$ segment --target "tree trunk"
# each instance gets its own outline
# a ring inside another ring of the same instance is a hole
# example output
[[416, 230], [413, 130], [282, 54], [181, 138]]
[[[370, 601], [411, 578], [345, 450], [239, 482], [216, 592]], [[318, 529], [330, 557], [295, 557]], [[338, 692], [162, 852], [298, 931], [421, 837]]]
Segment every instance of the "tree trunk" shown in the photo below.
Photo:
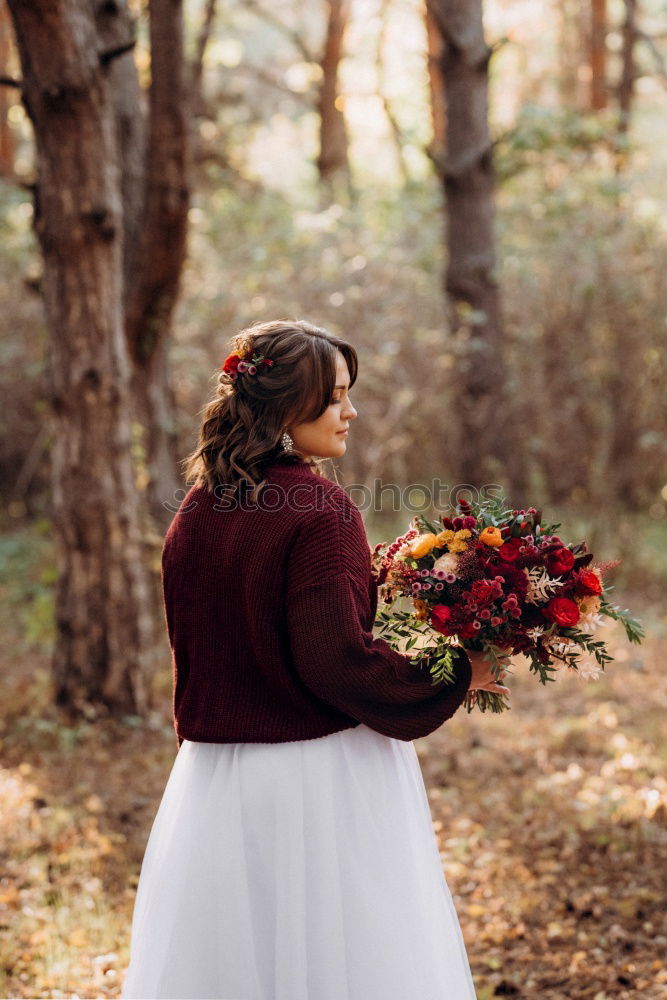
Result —
[[[492, 148], [487, 119], [488, 64], [491, 52], [484, 39], [481, 0], [429, 0], [429, 7], [443, 43], [439, 61], [446, 102], [446, 149], [443, 161], [436, 162], [446, 201], [448, 261], [445, 276], [445, 288], [449, 304], [451, 332], [457, 357], [454, 420], [458, 436], [455, 450], [460, 481], [478, 486], [508, 477], [508, 457], [505, 453], [506, 421], [504, 342], [498, 285], [495, 277], [494, 180]], [[520, 456], [511, 455], [520, 466]]]
[[150, 665], [156, 649], [149, 587], [141, 546], [140, 505], [133, 475], [128, 414], [129, 364], [123, 324], [122, 277], [123, 225], [118, 156], [108, 62], [99, 57], [96, 28], [88, 0], [9, 0], [23, 72], [23, 100], [34, 127], [39, 168], [36, 190], [35, 227], [44, 257], [44, 297], [50, 336], [51, 398], [56, 427], [53, 455], [53, 519], [59, 572], [56, 594], [56, 641], [53, 660], [57, 703], [78, 712], [87, 700], [102, 703], [112, 710], [144, 713], [149, 706]]
[[435, 18], [427, 1], [425, 8], [425, 21], [427, 45], [428, 71], [432, 133], [432, 138], [427, 150], [428, 154], [433, 161], [439, 176], [443, 173], [446, 145], [446, 100], [442, 70], [443, 46], [442, 36]]
[[558, 0], [557, 6], [560, 25], [559, 50], [560, 61], [559, 74], [559, 87], [562, 105], [571, 110], [584, 110], [590, 107], [590, 95], [585, 93], [583, 89], [587, 72], [589, 68], [589, 53], [585, 51], [584, 41], [589, 35], [589, 28], [583, 17], [586, 7], [578, 0]]
[[168, 340], [186, 252], [187, 219], [189, 204], [189, 172], [186, 80], [183, 51], [182, 0], [153, 0], [150, 6], [151, 51], [150, 122], [142, 209], [126, 295], [126, 328], [133, 364], [132, 390], [137, 416], [145, 431], [143, 446], [148, 473], [151, 511], [160, 525], [166, 526], [172, 515], [163, 505], [165, 501], [172, 503], [176, 492], [183, 485], [178, 469], [175, 409], [168, 362]]
[[326, 0], [328, 12], [326, 37], [321, 60], [322, 77], [318, 94], [317, 108], [320, 120], [320, 150], [317, 160], [317, 166], [324, 196], [333, 199], [343, 194], [351, 196], [351, 178], [348, 155], [348, 139], [344, 115], [339, 97], [338, 82], [339, 66], [343, 49], [343, 41], [349, 17], [349, 0]]
[[[8, 121], [8, 110], [15, 102], [15, 97], [7, 86], [0, 86], [0, 176], [12, 178], [14, 174], [14, 137]], [[0, 65], [6, 74], [11, 62], [12, 51], [10, 21], [8, 10], [4, 4], [0, 4]]]
[[100, 4], [95, 12], [99, 48], [104, 52], [121, 52], [109, 62], [109, 80], [115, 118], [117, 148], [121, 172], [121, 193], [123, 209], [123, 277], [125, 298], [138, 263], [145, 181], [146, 141], [146, 109], [133, 55], [134, 25], [125, 0], [117, 0], [112, 4]]
[[622, 62], [621, 74], [617, 89], [617, 95], [619, 111], [618, 124], [618, 133], [623, 140], [619, 158], [619, 166], [625, 165], [625, 147], [630, 125], [636, 75], [635, 60], [635, 46], [637, 38], [637, 0], [625, 0], [625, 19], [623, 27]]
[[595, 111], [603, 109], [607, 106], [606, 59], [607, 7], [606, 0], [591, 0], [591, 40], [590, 51], [591, 73], [591, 110]]

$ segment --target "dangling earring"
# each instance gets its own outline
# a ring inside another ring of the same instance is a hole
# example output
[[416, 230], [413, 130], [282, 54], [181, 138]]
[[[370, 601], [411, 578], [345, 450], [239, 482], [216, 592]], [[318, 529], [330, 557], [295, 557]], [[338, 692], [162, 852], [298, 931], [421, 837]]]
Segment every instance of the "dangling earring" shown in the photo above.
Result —
[[292, 450], [293, 446], [293, 441], [289, 434], [285, 431], [282, 436], [281, 443], [285, 451]]

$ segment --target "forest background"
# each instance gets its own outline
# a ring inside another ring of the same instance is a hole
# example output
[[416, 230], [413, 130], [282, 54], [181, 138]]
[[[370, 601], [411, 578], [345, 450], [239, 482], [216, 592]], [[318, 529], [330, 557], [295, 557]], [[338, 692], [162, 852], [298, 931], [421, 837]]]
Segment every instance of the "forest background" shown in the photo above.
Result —
[[[616, 660], [598, 683], [562, 676], [553, 691], [517, 674], [507, 717], [464, 717], [417, 743], [448, 880], [460, 914], [480, 997], [667, 997], [665, 682], [667, 546], [666, 328], [667, 6], [662, 0], [494, 0], [422, 5], [416, 0], [215, 1], [157, 4], [69, 1], [90, 23], [80, 49], [53, 44], [68, 27], [29, 19], [43, 4], [14, 1], [0, 5], [0, 378], [4, 406], [0, 428], [0, 579], [3, 630], [0, 792], [0, 994], [7, 996], [118, 996], [129, 940], [129, 922], [143, 846], [173, 758], [170, 661], [158, 589], [161, 539], [184, 486], [178, 461], [194, 446], [199, 414], [233, 333], [252, 321], [287, 316], [309, 319], [353, 340], [362, 363], [353, 401], [360, 413], [345, 456], [329, 473], [374, 495], [378, 484], [499, 483], [514, 506], [541, 506], [572, 542], [586, 537], [599, 559], [621, 559], [613, 574], [618, 601], [644, 619], [648, 640], [637, 651], [612, 627], [605, 629]], [[113, 249], [115, 222], [92, 206], [85, 238], [79, 238], [63, 192], [115, 183], [124, 233], [123, 253]], [[72, 73], [87, 72], [92, 38], [102, 68], [87, 92], [102, 98], [53, 117]], [[394, 536], [406, 519], [377, 501], [364, 514], [371, 543]], [[103, 123], [104, 99], [117, 132], [85, 146], [81, 115]], [[122, 595], [108, 581], [115, 566]]]

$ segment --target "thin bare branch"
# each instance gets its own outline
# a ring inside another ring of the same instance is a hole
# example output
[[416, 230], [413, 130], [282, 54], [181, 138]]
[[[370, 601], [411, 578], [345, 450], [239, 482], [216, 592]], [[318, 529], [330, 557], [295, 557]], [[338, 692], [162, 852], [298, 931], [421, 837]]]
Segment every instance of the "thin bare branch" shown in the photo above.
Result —
[[253, 12], [256, 16], [270, 24], [284, 35], [300, 53], [306, 62], [319, 62], [318, 56], [313, 52], [310, 49], [303, 39], [299, 32], [292, 28], [272, 11], [267, 9], [255, 0], [245, 0], [244, 4], [247, 9]]
[[193, 89], [197, 94], [200, 90], [203, 72], [203, 66], [206, 50], [209, 43], [215, 18], [216, 12], [217, 0], [207, 0], [206, 6], [202, 23], [197, 40], [195, 55], [191, 70]]
[[657, 36], [650, 35], [644, 32], [637, 30], [636, 35], [637, 39], [641, 41], [647, 46], [655, 61], [657, 74], [663, 83], [667, 85], [667, 64], [664, 56], [658, 47], [655, 40]]
[[409, 183], [410, 175], [403, 151], [404, 143], [402, 131], [386, 92], [386, 62], [384, 57], [389, 21], [389, 11], [391, 0], [381, 0], [380, 8], [381, 26], [377, 39], [375, 62], [378, 92], [391, 133], [394, 145], [399, 168], [404, 184]]
[[314, 89], [304, 92], [294, 91], [286, 84], [269, 72], [257, 66], [249, 64], [242, 63], [234, 68], [234, 73], [242, 72], [250, 75], [263, 84], [288, 95], [298, 102], [311, 109], [313, 108], [315, 100], [315, 93]]

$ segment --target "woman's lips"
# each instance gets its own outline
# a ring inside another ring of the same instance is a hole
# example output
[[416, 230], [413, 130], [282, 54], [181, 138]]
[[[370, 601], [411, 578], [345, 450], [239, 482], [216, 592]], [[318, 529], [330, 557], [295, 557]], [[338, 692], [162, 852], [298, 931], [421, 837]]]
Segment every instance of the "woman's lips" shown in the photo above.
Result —
[[347, 429], [342, 431], [337, 432], [337, 434], [341, 436], [349, 434]]

